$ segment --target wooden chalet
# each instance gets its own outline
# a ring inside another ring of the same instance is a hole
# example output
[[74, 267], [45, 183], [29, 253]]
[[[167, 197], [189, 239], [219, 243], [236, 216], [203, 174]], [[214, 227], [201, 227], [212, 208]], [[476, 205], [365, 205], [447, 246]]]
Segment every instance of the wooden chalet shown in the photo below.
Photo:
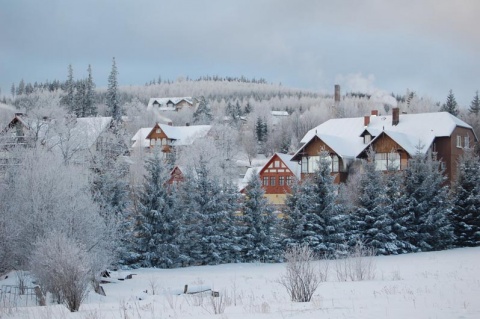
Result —
[[185, 107], [195, 107], [195, 100], [191, 97], [170, 97], [168, 98], [150, 98], [147, 106], [147, 110], [170, 111], [178, 111]]
[[172, 152], [174, 148], [193, 144], [196, 139], [206, 137], [209, 133], [211, 129], [211, 125], [197, 125], [175, 126], [157, 123], [153, 128], [142, 128], [138, 130], [132, 139], [134, 142], [132, 146], [133, 148], [140, 147], [148, 149], [151, 149], [155, 147], [160, 147], [162, 152], [164, 153], [166, 157]]
[[302, 140], [303, 144], [291, 159], [300, 163], [302, 179], [316, 170], [320, 152], [325, 150], [331, 158], [332, 168], [331, 172], [335, 177], [335, 182], [338, 183], [346, 181], [349, 166], [357, 159], [366, 159], [368, 155], [368, 150], [372, 149], [375, 153], [375, 162], [378, 170], [385, 171], [393, 169], [402, 170], [407, 167], [409, 159], [417, 153], [425, 154], [430, 151], [441, 161], [448, 179], [452, 182], [456, 175], [456, 161], [465, 149], [473, 148], [478, 140], [471, 126], [447, 112], [411, 114], [400, 114], [399, 108], [393, 108], [391, 115], [381, 115], [376, 111], [372, 111], [371, 115], [358, 118], [331, 119], [309, 131]]
[[259, 175], [265, 192], [265, 196], [269, 201], [271, 203], [275, 205], [282, 205], [285, 203], [286, 195], [291, 192], [291, 185], [300, 178], [300, 164], [291, 161], [292, 155], [279, 153], [275, 153], [263, 167], [259, 171]]

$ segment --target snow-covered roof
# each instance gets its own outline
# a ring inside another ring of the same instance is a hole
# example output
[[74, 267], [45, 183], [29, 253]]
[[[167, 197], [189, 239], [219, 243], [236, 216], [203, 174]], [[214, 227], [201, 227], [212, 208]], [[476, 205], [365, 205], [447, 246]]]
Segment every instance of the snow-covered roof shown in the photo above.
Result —
[[159, 126], [164, 133], [166, 134], [169, 139], [176, 140], [172, 144], [176, 146], [185, 145], [191, 145], [195, 139], [205, 137], [211, 129], [211, 125], [202, 125], [180, 126], [172, 126], [163, 124], [159, 124]]
[[[176, 105], [183, 101], [185, 101], [190, 104], [192, 105], [193, 101], [192, 97], [168, 97], [166, 98], [150, 98], [148, 103], [147, 110], [151, 110], [153, 108], [154, 104], [158, 104], [158, 108], [162, 110], [176, 110], [175, 104]], [[168, 106], [168, 104], [173, 104], [173, 106]]]
[[[389, 136], [409, 153], [412, 154], [417, 153], [419, 144], [423, 146], [420, 152], [426, 152], [436, 137], [447, 137], [451, 135], [453, 131], [457, 126], [471, 129], [472, 127], [463, 121], [447, 112], [439, 112], [437, 113], [399, 114], [399, 122], [396, 126], [392, 124], [392, 116], [388, 115], [370, 116], [370, 122], [368, 126], [364, 126], [364, 117], [333, 119], [329, 120], [307, 132], [301, 141], [304, 145], [316, 137], [320, 138], [323, 142], [333, 149], [338, 155], [344, 158], [355, 158], [371, 144], [364, 144], [362, 133], [366, 131], [377, 138], [382, 132]], [[295, 155], [302, 151], [302, 147]]]
[[[110, 126], [113, 117], [89, 117], [87, 118], [77, 118], [73, 127], [68, 134], [68, 141], [71, 149], [82, 150], [88, 149], [92, 147], [102, 133]], [[58, 136], [57, 133], [49, 139], [48, 144], [57, 145], [61, 137], [59, 132]]]
[[300, 179], [301, 171], [301, 166], [296, 162], [291, 160], [293, 156], [294, 155], [289, 154], [277, 153], [275, 153], [284, 163], [297, 178]]
[[271, 115], [276, 116], [289, 116], [289, 113], [286, 111], [271, 111]]
[[146, 139], [147, 135], [150, 133], [153, 128], [151, 127], [149, 128], [140, 128], [135, 134], [132, 138], [131, 140], [134, 142], [132, 146], [133, 148], [138, 147], [149, 147], [149, 140]]

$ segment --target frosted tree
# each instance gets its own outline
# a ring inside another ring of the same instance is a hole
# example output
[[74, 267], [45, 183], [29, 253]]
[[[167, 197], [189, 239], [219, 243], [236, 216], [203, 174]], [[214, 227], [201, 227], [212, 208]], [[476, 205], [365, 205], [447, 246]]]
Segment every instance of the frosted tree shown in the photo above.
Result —
[[75, 94], [74, 96], [75, 90], [75, 85], [73, 75], [73, 68], [71, 64], [69, 64], [68, 69], [68, 74], [66, 84], [66, 95], [64, 99], [64, 104], [65, 104], [68, 111], [73, 114], [75, 113]]
[[167, 183], [169, 177], [159, 150], [155, 150], [152, 157], [148, 159], [145, 166], [146, 172], [143, 189], [139, 196], [134, 249], [136, 252], [131, 255], [130, 262], [136, 261], [136, 265], [141, 265], [147, 267], [153, 267], [170, 268], [178, 266], [179, 248], [176, 237], [179, 235], [179, 225], [181, 222], [181, 216], [176, 210], [176, 197], [174, 191]]
[[463, 154], [458, 164], [457, 177], [453, 190], [454, 194], [454, 203], [452, 214], [452, 219], [456, 240], [455, 245], [461, 247], [471, 247], [480, 245], [480, 162], [478, 156], [471, 152]]
[[211, 176], [205, 159], [200, 155], [197, 163], [187, 175], [187, 180], [181, 184], [184, 200], [182, 209], [188, 217], [188, 223], [186, 227], [187, 233], [183, 239], [182, 251], [188, 253], [189, 264], [217, 264], [236, 261], [238, 258], [235, 253], [239, 254], [240, 250], [238, 246], [238, 232], [235, 214], [237, 210], [238, 191], [227, 183], [222, 186], [218, 179]]
[[291, 195], [287, 196], [286, 206], [286, 215], [284, 220], [285, 236], [284, 243], [288, 246], [305, 243], [318, 253], [334, 254], [340, 241], [343, 241], [343, 219], [341, 206], [336, 204], [336, 190], [331, 173], [331, 163], [329, 154], [326, 152], [321, 152], [317, 170], [311, 178], [308, 178], [293, 187]]
[[109, 114], [113, 117], [115, 123], [118, 123], [120, 121], [123, 114], [119, 101], [118, 96], [118, 79], [117, 81], [118, 72], [115, 60], [113, 57], [112, 67], [111, 72], [108, 79], [107, 100], [106, 102], [108, 109]]
[[87, 248], [89, 254], [96, 263], [92, 267], [96, 272], [91, 276], [95, 276], [107, 267], [112, 260], [115, 226], [100, 216], [98, 206], [91, 200], [91, 195], [88, 191], [88, 173], [81, 166], [65, 166], [61, 159], [39, 148], [24, 151], [20, 165], [10, 167], [7, 173], [7, 185], [1, 194], [3, 206], [1, 220], [8, 223], [8, 229], [16, 230], [10, 233], [9, 240], [11, 247], [10, 263], [12, 267], [21, 267], [25, 266], [34, 249], [34, 244], [37, 240], [54, 231], [62, 232]]
[[87, 70], [88, 74], [88, 76], [85, 83], [85, 96], [83, 102], [83, 117], [95, 116], [97, 115], [97, 111], [94, 99], [95, 98], [94, 93], [95, 85], [93, 81], [91, 65], [89, 65]]
[[434, 158], [430, 152], [424, 153], [417, 152], [409, 162], [409, 164], [405, 171], [404, 193], [405, 195], [405, 206], [398, 212], [403, 216], [409, 216], [404, 225], [406, 228], [404, 237], [400, 239], [408, 242], [415, 247], [416, 250], [421, 251], [438, 250], [450, 247], [453, 242], [454, 237], [453, 230], [451, 223], [451, 215], [452, 205], [448, 195], [448, 188], [445, 184], [446, 177], [443, 174], [440, 162]]
[[204, 96], [200, 96], [200, 101], [193, 115], [193, 117], [194, 123], [199, 124], [209, 124], [213, 119], [213, 117], [210, 105], [209, 105]]
[[279, 256], [279, 246], [278, 237], [276, 236], [275, 227], [276, 218], [273, 214], [273, 208], [264, 196], [265, 191], [262, 187], [258, 174], [253, 174], [249, 180], [244, 192], [243, 213], [241, 218], [242, 232], [242, 239], [241, 244], [243, 251], [243, 258], [246, 262], [259, 261], [265, 262], [278, 260]]
[[363, 173], [360, 178], [358, 193], [359, 195], [357, 204], [350, 216], [350, 224], [349, 241], [352, 246], [360, 241], [376, 249], [379, 254], [390, 254], [392, 249], [397, 250], [393, 243], [397, 239], [391, 230], [392, 220], [385, 207], [386, 196], [382, 176], [382, 172], [376, 169], [373, 152], [370, 152], [368, 160], [363, 163]]
[[451, 114], [455, 116], [457, 116], [459, 112], [457, 103], [454, 95], [452, 90], [450, 90], [448, 95], [447, 98], [446, 103], [443, 104], [441, 108], [441, 111], [449, 112]]
[[469, 109], [469, 112], [476, 115], [480, 112], [480, 100], [478, 90], [477, 90], [475, 95], [472, 101], [471, 102]]

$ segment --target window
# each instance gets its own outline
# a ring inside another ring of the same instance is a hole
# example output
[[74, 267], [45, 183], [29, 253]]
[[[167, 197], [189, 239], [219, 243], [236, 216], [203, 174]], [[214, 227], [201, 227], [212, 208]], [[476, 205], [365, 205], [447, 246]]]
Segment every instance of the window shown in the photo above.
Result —
[[376, 153], [375, 156], [375, 164], [376, 170], [386, 171], [387, 170], [399, 170], [400, 168], [400, 154], [395, 152], [390, 152], [392, 153]]
[[156, 131], [156, 133], [161, 133], [161, 129], [159, 128], [157, 128]]
[[308, 173], [308, 157], [304, 156], [303, 158], [302, 156], [301, 165], [301, 172], [304, 173]]
[[463, 147], [462, 146], [462, 139], [460, 135], [457, 135], [456, 146], [459, 148]]
[[466, 137], [465, 135], [464, 142], [464, 147], [466, 148], [470, 148], [470, 144], [469, 137], [468, 134]]
[[280, 176], [279, 179], [279, 186], [284, 186], [284, 176]]
[[277, 168], [281, 167], [280, 166], [280, 161], [275, 161], [274, 163], [274, 167]]
[[334, 172], [339, 172], [339, 160], [338, 156], [334, 155], [332, 157], [332, 167], [331, 171]]
[[151, 139], [150, 141], [150, 145], [153, 146], [155, 145], [156, 140], [155, 139]]
[[369, 144], [371, 141], [371, 136], [370, 134], [366, 134], [364, 137], [364, 144]]
[[285, 181], [287, 181], [287, 185], [290, 186], [293, 184], [293, 177], [291, 176], [287, 176], [287, 180]]
[[312, 173], [318, 170], [318, 167], [320, 156], [311, 156], [308, 160], [308, 173]]
[[263, 177], [263, 186], [268, 186], [268, 179], [269, 181], [268, 177]]
[[162, 140], [162, 145], [167, 145], [167, 140], [168, 139], [164, 138]]
[[276, 177], [275, 176], [271, 176], [270, 179], [270, 184], [271, 186], [275, 186], [276, 182]]

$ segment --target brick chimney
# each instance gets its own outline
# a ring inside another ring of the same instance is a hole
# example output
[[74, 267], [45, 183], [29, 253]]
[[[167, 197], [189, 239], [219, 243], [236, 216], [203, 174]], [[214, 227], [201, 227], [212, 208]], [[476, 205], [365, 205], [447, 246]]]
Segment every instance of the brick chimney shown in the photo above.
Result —
[[371, 113], [372, 116], [378, 116], [379, 113], [378, 110], [372, 110]]
[[367, 127], [369, 125], [370, 121], [370, 117], [371, 116], [368, 115], [364, 116], [364, 126]]
[[394, 126], [398, 125], [399, 121], [399, 116], [400, 114], [398, 106], [397, 108], [392, 108], [392, 125]]
[[335, 84], [334, 89], [334, 102], [336, 103], [340, 102], [340, 86], [339, 84]]

